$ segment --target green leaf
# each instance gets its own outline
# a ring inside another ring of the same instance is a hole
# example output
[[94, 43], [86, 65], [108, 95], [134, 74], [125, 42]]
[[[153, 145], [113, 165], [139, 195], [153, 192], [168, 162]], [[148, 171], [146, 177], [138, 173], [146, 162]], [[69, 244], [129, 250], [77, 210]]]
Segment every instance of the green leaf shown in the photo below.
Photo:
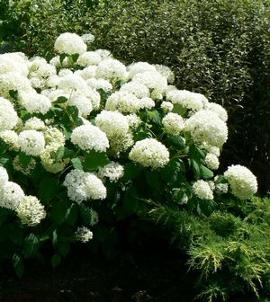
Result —
[[57, 150], [56, 152], [55, 159], [56, 161], [60, 161], [64, 156], [65, 152], [65, 148], [64, 146], [60, 146]]
[[21, 278], [24, 272], [24, 266], [21, 256], [17, 255], [18, 254], [13, 254], [12, 259], [12, 263], [17, 276], [20, 278]]
[[67, 256], [68, 252], [69, 254], [70, 248], [70, 243], [65, 241], [60, 241], [62, 242], [59, 242], [56, 244], [56, 248], [60, 255], [63, 257]]
[[203, 165], [201, 165], [200, 168], [200, 173], [201, 177], [205, 179], [209, 179], [213, 178], [214, 174], [212, 171]]
[[73, 203], [67, 210], [65, 216], [66, 223], [70, 225], [74, 225], [77, 219], [78, 215], [78, 210], [77, 205]]
[[78, 157], [71, 159], [72, 164], [75, 169], [83, 170], [83, 166], [81, 161], [79, 157]]
[[44, 177], [41, 181], [39, 185], [39, 195], [41, 200], [45, 202], [48, 202], [54, 199], [59, 191], [60, 187], [58, 182], [56, 178], [47, 176], [49, 177]]
[[56, 254], [52, 256], [51, 261], [52, 267], [54, 268], [60, 265], [61, 261], [62, 260], [60, 255]]
[[200, 165], [196, 160], [192, 159], [191, 158], [190, 164], [191, 162], [191, 166], [196, 178], [200, 178], [200, 172], [201, 174]]
[[53, 103], [56, 104], [61, 104], [66, 102], [67, 100], [67, 98], [63, 96], [59, 96], [55, 102]]
[[85, 157], [83, 164], [84, 171], [93, 171], [103, 167], [110, 162], [110, 161], [107, 156], [106, 153], [101, 153], [93, 151], [90, 151]]
[[92, 209], [84, 205], [80, 205], [80, 214], [83, 224], [87, 226], [93, 226], [98, 223], [98, 213]]
[[67, 201], [62, 200], [60, 201], [61, 200], [54, 202], [51, 211], [51, 217], [54, 222], [59, 225], [60, 224], [62, 224], [65, 219], [65, 216], [69, 206]]
[[25, 238], [23, 248], [23, 252], [26, 257], [30, 257], [34, 256], [37, 252], [39, 247], [39, 240], [36, 235], [35, 236], [32, 232], [30, 235]]
[[152, 111], [147, 111], [147, 116], [148, 120], [152, 122], [160, 125], [161, 123], [161, 118], [159, 112], [156, 110], [150, 110]]

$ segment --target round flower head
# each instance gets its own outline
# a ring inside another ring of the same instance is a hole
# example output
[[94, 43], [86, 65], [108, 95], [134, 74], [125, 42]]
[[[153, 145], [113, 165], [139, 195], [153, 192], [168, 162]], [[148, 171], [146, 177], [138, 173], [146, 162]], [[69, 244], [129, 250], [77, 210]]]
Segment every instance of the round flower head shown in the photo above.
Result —
[[220, 105], [215, 103], [210, 103], [210, 102], [206, 105], [206, 109], [211, 111], [217, 114], [219, 118], [225, 122], [228, 120], [228, 115], [226, 110]]
[[233, 195], [243, 200], [248, 199], [254, 195], [257, 191], [258, 186], [256, 177], [250, 170], [243, 166], [239, 165], [231, 165], [224, 174], [225, 178], [227, 179], [231, 189]]
[[0, 55], [0, 72], [1, 74], [11, 72], [15, 72], [19, 73], [24, 76], [27, 76], [28, 72], [27, 60], [24, 54], [20, 53], [6, 53]]
[[148, 97], [144, 97], [138, 100], [139, 104], [139, 108], [142, 109], [150, 109], [155, 107], [155, 103], [153, 99]]
[[112, 57], [112, 55], [110, 51], [105, 49], [98, 49], [94, 51], [99, 54], [101, 56], [102, 60], [107, 59]]
[[24, 197], [24, 193], [21, 187], [17, 184], [13, 182], [7, 181], [9, 182], [4, 183], [0, 190], [0, 207], [3, 207], [9, 209], [14, 210], [17, 208], [21, 201]]
[[182, 130], [183, 130], [184, 126], [184, 122], [183, 118], [179, 115], [175, 113], [169, 113], [163, 118], [162, 123], [164, 127], [165, 132], [172, 135], [179, 135]]
[[218, 194], [224, 194], [228, 193], [229, 187], [228, 189], [228, 184], [226, 183], [219, 183], [215, 185], [215, 192]]
[[25, 122], [24, 129], [27, 130], [45, 130], [46, 128], [45, 124], [41, 119], [34, 117], [33, 117], [29, 119]]
[[127, 151], [134, 143], [133, 137], [131, 133], [129, 132], [124, 136], [118, 136], [116, 137], [110, 141], [110, 151], [113, 156], [118, 157], [119, 157], [120, 153], [123, 152]]
[[0, 191], [1, 189], [5, 184], [6, 183], [8, 182], [8, 178], [9, 180], [8, 174], [5, 168], [1, 166], [0, 167]]
[[78, 227], [75, 233], [75, 236], [76, 240], [80, 241], [84, 243], [86, 243], [90, 241], [93, 237], [93, 233], [86, 227]]
[[128, 76], [131, 80], [136, 74], [141, 73], [148, 71], [152, 72], [156, 72], [156, 68], [152, 65], [146, 62], [137, 62], [128, 66]]
[[15, 111], [13, 106], [9, 101], [4, 98], [0, 97], [0, 131], [5, 130], [9, 130], [13, 129], [16, 125], [18, 121], [18, 117], [16, 111]]
[[174, 81], [175, 80], [175, 76], [172, 70], [168, 67], [164, 65], [154, 65], [154, 66], [159, 73], [164, 77], [167, 79], [168, 83], [172, 84]]
[[53, 143], [49, 145], [48, 145], [40, 155], [41, 163], [44, 169], [49, 172], [55, 174], [60, 172], [63, 171], [66, 166], [69, 162], [69, 159], [61, 159], [57, 160], [56, 157], [57, 152], [60, 146], [57, 144]]
[[193, 111], [198, 111], [202, 109], [204, 105], [203, 100], [203, 96], [200, 94], [192, 92], [185, 90], [178, 90], [174, 89], [167, 92], [167, 99], [173, 103], [173, 104], [177, 104], [182, 106], [183, 107], [189, 109]]
[[68, 100], [67, 104], [70, 106], [75, 106], [78, 110], [80, 115], [84, 117], [87, 117], [91, 112], [93, 108], [92, 103], [90, 99], [84, 95], [77, 93], [75, 93], [71, 95], [71, 96]]
[[101, 180], [97, 176], [92, 173], [84, 172], [80, 170], [75, 169], [68, 173], [63, 184], [67, 188], [67, 192], [68, 196], [71, 200], [77, 202], [79, 205], [83, 201], [90, 199], [97, 200], [106, 198], [106, 189]]
[[65, 143], [65, 137], [63, 133], [57, 128], [55, 127], [51, 127], [51, 126], [47, 128], [44, 133], [44, 137], [45, 139], [46, 145], [51, 145], [52, 143], [55, 147], [56, 144], [59, 148], [59, 146], [63, 146]]
[[24, 108], [30, 113], [38, 113], [45, 114], [50, 110], [51, 106], [51, 102], [49, 98], [44, 95], [36, 93], [37, 92], [30, 92], [28, 93], [21, 93], [20, 96], [21, 103]]
[[93, 65], [91, 65], [84, 68], [85, 69], [75, 71], [74, 75], [79, 75], [81, 77], [85, 80], [91, 79], [95, 78], [96, 74], [96, 72], [97, 66]]
[[71, 135], [71, 142], [76, 145], [77, 145], [83, 150], [89, 151], [92, 150], [99, 152], [105, 152], [106, 150], [109, 146], [109, 142], [107, 137], [106, 134], [97, 127], [90, 124], [86, 124], [88, 125], [83, 125], [78, 127], [74, 129]]
[[93, 89], [100, 90], [102, 90], [106, 92], [110, 92], [113, 88], [111, 83], [109, 81], [102, 79], [96, 79], [92, 78], [87, 80], [87, 85]]
[[24, 196], [24, 197], [19, 204], [16, 210], [17, 215], [21, 221], [21, 223], [30, 226], [34, 226], [38, 224], [46, 217], [46, 213], [44, 207], [40, 202], [35, 196]]
[[107, 178], [112, 182], [117, 182], [124, 174], [124, 167], [118, 163], [114, 162], [111, 162], [99, 170], [98, 175], [101, 179], [106, 178]]
[[97, 68], [96, 73], [96, 77], [98, 78], [102, 78], [108, 80], [125, 80], [127, 76], [126, 68], [124, 64], [123, 65], [120, 61], [113, 59], [109, 58], [100, 62]]
[[137, 141], [131, 150], [129, 154], [129, 158], [133, 161], [138, 163], [145, 167], [150, 167], [154, 169], [164, 167], [169, 161], [169, 153], [166, 147], [155, 139], [149, 138], [138, 141]]
[[97, 53], [93, 51], [89, 51], [80, 55], [77, 61], [77, 64], [84, 67], [86, 66], [93, 65], [98, 65], [101, 61], [102, 60], [100, 55]]
[[104, 132], [105, 132], [108, 138], [111, 139], [118, 136], [122, 136], [126, 135], [129, 129], [128, 121], [126, 117], [122, 114], [120, 112], [103, 110], [103, 111], [96, 116], [95, 122], [98, 127]]
[[133, 80], [145, 85], [147, 87], [152, 90], [156, 90], [157, 92], [162, 93], [166, 90], [167, 84], [167, 79], [161, 75], [161, 74], [156, 71], [147, 71], [142, 73], [138, 73], [134, 76]]
[[87, 51], [87, 46], [82, 38], [76, 34], [72, 33], [63, 33], [56, 39], [54, 47], [56, 52], [61, 53], [72, 55], [73, 54], [81, 54]]
[[185, 130], [190, 133], [195, 142], [200, 143], [205, 143], [209, 145], [218, 147], [222, 147], [227, 140], [228, 136], [228, 131], [226, 123], [220, 119], [216, 114], [211, 111], [207, 110], [201, 110], [196, 113], [187, 120]]
[[82, 91], [86, 91], [89, 89], [86, 82], [85, 81], [82, 77], [77, 74], [72, 74], [65, 75], [61, 77], [58, 84], [58, 88], [63, 89], [63, 90], [71, 93], [72, 92], [77, 90]]
[[18, 135], [15, 131], [11, 130], [5, 130], [0, 132], [0, 139], [4, 141], [9, 147], [11, 149], [15, 150], [19, 149], [18, 136]]
[[19, 135], [19, 145], [21, 149], [25, 154], [35, 156], [39, 156], [42, 152], [44, 149], [45, 145], [45, 141], [44, 136], [42, 133], [35, 130], [23, 130]]
[[94, 42], [95, 38], [95, 36], [90, 33], [85, 33], [87, 34], [83, 34], [81, 37], [86, 44], [90, 44], [90, 43]]
[[25, 91], [29, 91], [32, 89], [30, 80], [28, 79], [24, 76], [17, 72], [7, 72], [9, 73], [0, 74], [0, 94], [1, 96], [9, 98], [10, 96], [10, 91], [16, 91], [20, 92]]
[[133, 94], [138, 98], [149, 97], [150, 95], [149, 90], [145, 85], [138, 82], [132, 81], [131, 82], [125, 83], [125, 84], [121, 86], [120, 91], [125, 91], [129, 93]]
[[140, 109], [140, 105], [139, 101], [136, 97], [136, 96], [127, 92], [123, 91], [118, 91], [109, 96], [108, 98], [105, 107], [106, 110], [115, 111], [119, 111], [125, 113], [132, 113], [137, 111]]
[[193, 185], [193, 191], [196, 196], [201, 199], [209, 200], [213, 200], [214, 198], [212, 190], [209, 183], [203, 180], [197, 180]]
[[219, 161], [218, 157], [214, 154], [212, 153], [208, 153], [205, 158], [205, 163], [208, 168], [212, 170], [217, 170], [219, 167]]
[[135, 114], [130, 114], [126, 116], [129, 126], [131, 129], [135, 129], [139, 127], [139, 126], [142, 122], [142, 120]]
[[172, 111], [174, 107], [172, 103], [170, 102], [164, 101], [161, 103], [161, 107], [160, 105], [161, 109], [162, 109], [166, 112], [170, 112]]

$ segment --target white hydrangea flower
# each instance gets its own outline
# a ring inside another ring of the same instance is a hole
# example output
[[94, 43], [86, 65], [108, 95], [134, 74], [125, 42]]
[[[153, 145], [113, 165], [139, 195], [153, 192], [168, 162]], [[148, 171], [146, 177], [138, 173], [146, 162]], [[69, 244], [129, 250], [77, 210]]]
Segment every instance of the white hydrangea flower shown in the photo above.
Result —
[[130, 128], [133, 129], [135, 129], [139, 127], [139, 126], [142, 122], [142, 120], [135, 114], [128, 114], [130, 115], [126, 115], [127, 120]]
[[67, 188], [67, 192], [68, 196], [71, 200], [77, 202], [79, 205], [83, 201], [90, 199], [97, 200], [101, 199], [105, 199], [107, 193], [106, 188], [102, 182], [97, 176], [92, 173], [84, 172], [80, 170], [75, 169], [70, 172], [66, 175], [65, 180], [63, 184]]
[[101, 56], [97, 53], [93, 51], [89, 51], [80, 55], [77, 61], [77, 64], [84, 67], [86, 66], [93, 65], [98, 65], [102, 60]]
[[20, 100], [23, 107], [25, 107], [28, 112], [33, 113], [38, 113], [45, 114], [50, 110], [52, 105], [50, 99], [44, 95], [34, 92], [22, 92], [24, 93], [20, 93]]
[[145, 167], [150, 167], [155, 169], [158, 168], [164, 167], [169, 161], [169, 152], [167, 148], [161, 143], [155, 139], [151, 138], [147, 138], [136, 142], [129, 154], [129, 158], [133, 161], [138, 163]]
[[49, 128], [48, 126], [44, 132], [44, 136], [47, 147], [49, 145], [56, 145], [59, 147], [64, 145], [65, 143], [65, 137], [63, 133], [57, 128], [55, 127], [49, 126]]
[[97, 66], [93, 65], [89, 66], [88, 66], [81, 70], [78, 70], [74, 72], [75, 75], [79, 75], [81, 77], [85, 80], [92, 79], [94, 79], [96, 75]]
[[36, 117], [33, 117], [29, 119], [25, 122], [24, 129], [27, 130], [41, 130], [41, 131], [46, 129], [46, 126], [44, 122], [40, 119]]
[[79, 242], [85, 243], [89, 242], [93, 237], [93, 233], [86, 227], [82, 226], [84, 227], [78, 227], [75, 233], [75, 236], [76, 240], [81, 241]]
[[107, 136], [109, 139], [113, 139], [118, 136], [125, 136], [127, 133], [129, 129], [129, 125], [126, 116], [125, 116], [119, 112], [113, 111], [108, 111], [104, 110], [96, 116], [95, 121], [96, 125], [104, 132], [105, 132]]
[[16, 209], [24, 197], [25, 196], [23, 191], [21, 187], [17, 184], [13, 182], [7, 181], [9, 182], [5, 182], [3, 186], [0, 189], [0, 207], [2, 207], [13, 210], [17, 210]]
[[81, 54], [87, 51], [87, 46], [82, 38], [76, 34], [66, 32], [68, 33], [62, 33], [56, 40], [54, 46], [55, 51], [61, 54], [62, 53], [71, 55], [74, 54]]
[[18, 117], [17, 113], [14, 108], [10, 101], [9, 101], [2, 97], [0, 97], [0, 131], [5, 130], [9, 130], [13, 129], [16, 125], [18, 121]]
[[167, 101], [163, 101], [161, 104], [160, 108], [161, 106], [161, 110], [162, 109], [166, 112], [170, 112], [172, 111], [174, 107], [172, 103]]
[[112, 55], [110, 51], [105, 49], [98, 49], [94, 51], [99, 54], [101, 56], [102, 60], [107, 59], [112, 57]]
[[104, 168], [99, 169], [98, 175], [101, 179], [106, 178], [107, 178], [112, 182], [117, 182], [124, 174], [124, 167], [118, 163], [114, 162], [112, 162], [102, 167]]
[[60, 69], [58, 73], [58, 77], [62, 77], [69, 76], [74, 74], [76, 73], [73, 73], [71, 69], [67, 68], [63, 68], [61, 69]]
[[233, 195], [234, 195], [240, 199], [245, 200], [243, 199], [248, 199], [254, 195], [257, 191], [258, 186], [256, 176], [247, 168], [243, 166], [239, 165], [233, 165], [229, 167], [228, 168], [227, 170], [224, 174], [225, 178], [227, 179], [231, 189]]
[[109, 146], [109, 142], [107, 137], [106, 134], [97, 127], [93, 125], [87, 124], [89, 125], [83, 125], [78, 127], [74, 129], [71, 135], [71, 142], [76, 145], [78, 145], [82, 150], [91, 151], [89, 150], [94, 150], [98, 152], [105, 152], [106, 150]]
[[90, 44], [90, 43], [94, 42], [95, 38], [95, 37], [94, 35], [90, 33], [85, 33], [87, 34], [83, 34], [81, 37], [86, 44]]
[[209, 145], [218, 147], [222, 147], [227, 140], [228, 136], [228, 129], [226, 123], [219, 118], [216, 114], [211, 111], [207, 110], [202, 110], [197, 112], [186, 121], [186, 125], [185, 130], [189, 132], [194, 140], [199, 143], [205, 143]]
[[45, 141], [43, 133], [39, 132], [35, 130], [23, 130], [19, 135], [19, 144], [20, 148], [25, 154], [34, 156], [38, 156], [41, 154], [45, 147]]
[[111, 140], [110, 143], [110, 151], [113, 156], [118, 157], [119, 157], [121, 152], [124, 152], [128, 150], [134, 143], [133, 137], [131, 132], [129, 132], [124, 136], [118, 136]]
[[0, 56], [0, 73], [2, 74], [10, 72], [15, 72], [19, 73], [24, 76], [27, 76], [28, 72], [27, 60], [26, 56], [22, 53], [16, 52], [12, 53], [8, 53], [2, 54]]
[[86, 96], [79, 93], [73, 93], [75, 94], [71, 94], [70, 98], [68, 100], [67, 104], [70, 106], [75, 106], [78, 110], [80, 115], [84, 117], [87, 117], [91, 112], [93, 108], [91, 100], [87, 97]]
[[184, 128], [185, 125], [182, 117], [176, 113], [169, 112], [162, 120], [162, 123], [164, 127], [165, 132], [172, 135], [179, 135]]
[[106, 110], [115, 111], [119, 111], [125, 113], [132, 113], [137, 111], [140, 109], [140, 105], [139, 100], [134, 95], [124, 91], [118, 91], [109, 96], [108, 98], [105, 107]]
[[12, 91], [16, 91], [20, 92], [25, 91], [31, 91], [32, 89], [30, 80], [26, 78], [26, 77], [17, 72], [7, 72], [9, 73], [0, 74], [0, 94], [1, 96], [9, 98], [10, 97], [9, 92]]
[[110, 92], [113, 88], [112, 84], [108, 81], [103, 79], [96, 79], [92, 78], [87, 80], [87, 85], [93, 89], [99, 90], [100, 89], [105, 91], [106, 92]]
[[159, 64], [155, 65], [154, 66], [159, 73], [164, 77], [167, 79], [168, 83], [172, 84], [175, 80], [175, 76], [173, 71], [167, 66], [163, 65], [157, 65]]
[[167, 92], [167, 99], [173, 103], [173, 104], [177, 104], [180, 105], [185, 108], [189, 109], [193, 111], [198, 111], [204, 108], [204, 96], [200, 94], [192, 92], [185, 90], [178, 90], [174, 89]]
[[89, 89], [86, 82], [85, 81], [82, 77], [77, 74], [70, 74], [60, 77], [58, 85], [58, 88], [62, 89], [69, 92], [72, 92], [73, 90], [86, 91]]
[[2, 188], [5, 184], [6, 183], [8, 182], [9, 178], [7, 171], [4, 167], [0, 166], [0, 188]]
[[226, 110], [221, 105], [214, 103], [210, 103], [210, 102], [206, 105], [206, 109], [214, 112], [218, 115], [219, 118], [225, 122], [228, 120], [228, 115]]
[[3, 130], [5, 131], [0, 131], [0, 139], [2, 139], [10, 148], [15, 150], [19, 149], [18, 136], [18, 135], [15, 131], [11, 130]]
[[212, 153], [208, 153], [205, 158], [205, 163], [208, 168], [212, 170], [217, 170], [219, 167], [219, 161], [218, 157], [214, 154]]
[[142, 98], [151, 96], [150, 95], [149, 90], [145, 85], [138, 82], [133, 81], [129, 81], [131, 82], [125, 83], [125, 84], [121, 86], [120, 91], [125, 91], [129, 93], [133, 94], [138, 98]]
[[66, 97], [64, 98], [68, 99], [70, 95], [71, 94], [61, 89], [49, 89], [47, 90], [43, 90], [41, 93], [49, 98], [52, 103], [56, 101], [60, 97]]
[[198, 198], [208, 200], [213, 200], [214, 198], [213, 192], [208, 182], [203, 180], [199, 180], [195, 182], [192, 187], [194, 193]]
[[139, 108], [142, 109], [151, 109], [155, 107], [155, 103], [153, 99], [148, 97], [144, 97], [138, 100], [139, 104]]
[[24, 196], [24, 197], [19, 204], [16, 210], [17, 215], [21, 221], [21, 223], [30, 226], [35, 226], [41, 222], [46, 216], [46, 212], [43, 205], [40, 202], [35, 196]]
[[128, 66], [128, 78], [132, 79], [136, 74], [141, 73], [148, 71], [152, 72], [156, 72], [156, 68], [152, 65], [146, 62], [137, 62]]
[[108, 80], [125, 80], [127, 77], [127, 73], [125, 65], [123, 64], [119, 61], [115, 59], [108, 58], [100, 62], [97, 68], [96, 73], [96, 77], [98, 78], [102, 78]]
[[[148, 71], [141, 73], [137, 73], [133, 78], [133, 80], [145, 85], [147, 87], [152, 90], [155, 90], [157, 94], [158, 93], [162, 94], [166, 89], [167, 85], [167, 79], [161, 75], [161, 74], [156, 71]], [[151, 96], [152, 97], [153, 97], [152, 93]]]

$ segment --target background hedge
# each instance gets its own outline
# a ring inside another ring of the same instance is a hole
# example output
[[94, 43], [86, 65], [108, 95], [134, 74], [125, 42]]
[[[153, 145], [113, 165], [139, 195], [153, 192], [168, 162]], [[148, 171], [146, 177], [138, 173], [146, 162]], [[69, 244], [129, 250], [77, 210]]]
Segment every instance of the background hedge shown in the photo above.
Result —
[[230, 137], [223, 153], [223, 165], [238, 162], [247, 166], [258, 176], [260, 183], [260, 191], [265, 194], [270, 188], [270, 21], [270, 2], [261, 0], [173, 0], [113, 0], [78, 0], [16, 1], [8, 8], [9, 1], [2, 1], [0, 3], [1, 19], [0, 36], [4, 41], [1, 46], [2, 52], [9, 50], [20, 50], [32, 55], [37, 54], [47, 56], [51, 51], [55, 37], [61, 32], [70, 31], [81, 33], [91, 32], [96, 36], [95, 47], [110, 49], [115, 57], [130, 63], [134, 61], [145, 61], [168, 65], [175, 71], [177, 87], [203, 93], [210, 99], [225, 106], [229, 112]]

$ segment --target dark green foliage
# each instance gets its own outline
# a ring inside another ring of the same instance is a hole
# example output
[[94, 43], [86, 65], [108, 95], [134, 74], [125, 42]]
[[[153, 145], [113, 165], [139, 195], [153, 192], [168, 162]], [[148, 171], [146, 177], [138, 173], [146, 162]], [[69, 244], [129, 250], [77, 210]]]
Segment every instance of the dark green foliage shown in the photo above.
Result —
[[200, 279], [198, 285], [201, 289], [200, 298], [204, 301], [226, 301], [232, 294], [241, 293], [252, 293], [256, 296], [269, 294], [270, 252], [269, 236], [270, 228], [269, 218], [270, 212], [269, 199], [264, 199], [254, 198], [251, 203], [242, 206], [241, 217], [229, 213], [229, 207], [227, 207], [227, 213], [223, 212], [215, 211], [208, 217], [204, 216], [192, 215], [176, 207], [175, 208], [158, 205], [149, 212], [149, 218], [154, 221], [163, 226], [164, 230], [175, 245], [187, 252], [189, 256], [189, 264], [190, 268], [200, 271]]

